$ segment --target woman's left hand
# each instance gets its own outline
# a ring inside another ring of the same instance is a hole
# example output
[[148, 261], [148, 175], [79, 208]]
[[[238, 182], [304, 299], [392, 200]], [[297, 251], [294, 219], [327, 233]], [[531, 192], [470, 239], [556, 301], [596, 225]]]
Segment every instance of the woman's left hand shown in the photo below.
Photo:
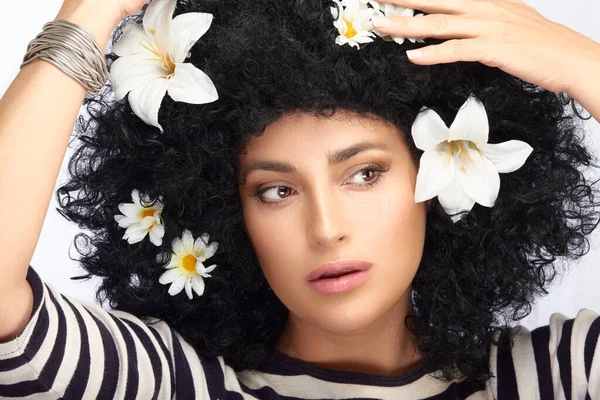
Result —
[[600, 55], [600, 44], [565, 26], [547, 19], [533, 8], [520, 0], [379, 0], [379, 3], [389, 3], [422, 11], [429, 14], [421, 17], [391, 17], [390, 26], [381, 26], [376, 19], [373, 20], [376, 30], [395, 37], [451, 39], [439, 44], [420, 48], [421, 57], [414, 57], [407, 52], [412, 62], [423, 65], [464, 61], [479, 62], [492, 67], [496, 67], [521, 79], [554, 92], [570, 92], [571, 88], [581, 76], [577, 73], [589, 65], [597, 65]]

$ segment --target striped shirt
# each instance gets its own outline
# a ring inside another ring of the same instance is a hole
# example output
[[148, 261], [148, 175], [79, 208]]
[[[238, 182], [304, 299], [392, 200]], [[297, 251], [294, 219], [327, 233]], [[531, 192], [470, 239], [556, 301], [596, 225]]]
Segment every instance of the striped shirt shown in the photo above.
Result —
[[[34, 306], [30, 321], [19, 336], [13, 340], [0, 344], [0, 399], [58, 399], [241, 399], [498, 399], [502, 400], [531, 399], [600, 399], [600, 357], [594, 357], [600, 329], [600, 315], [583, 308], [573, 320], [561, 314], [552, 314], [549, 325], [532, 330], [513, 328], [511, 335], [515, 343], [512, 350], [491, 346], [490, 366], [495, 377], [480, 386], [464, 379], [449, 382], [435, 379], [419, 368], [400, 376], [385, 376], [328, 369], [276, 352], [259, 369], [236, 371], [224, 363], [223, 358], [198, 354], [179, 334], [162, 321], [144, 321], [131, 314], [116, 310], [108, 311], [94, 303], [75, 300], [63, 295], [50, 284], [42, 281], [31, 266], [26, 276], [34, 295]], [[499, 339], [507, 344], [511, 337], [507, 335]]]

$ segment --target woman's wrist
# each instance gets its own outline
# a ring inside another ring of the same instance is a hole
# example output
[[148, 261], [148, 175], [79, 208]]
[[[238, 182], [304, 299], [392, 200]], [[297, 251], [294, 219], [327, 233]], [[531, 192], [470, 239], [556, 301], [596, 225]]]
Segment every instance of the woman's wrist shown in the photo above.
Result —
[[88, 30], [95, 38], [102, 50], [106, 49], [109, 40], [114, 29], [121, 20], [120, 12], [116, 6], [111, 7], [112, 1], [83, 0], [81, 1], [65, 1], [54, 20], [65, 20], [76, 24]]
[[597, 52], [590, 52], [586, 54], [582, 54], [580, 59], [576, 61], [573, 66], [573, 70], [569, 73], [572, 79], [567, 93], [580, 104], [600, 123], [600, 45], [597, 45]]

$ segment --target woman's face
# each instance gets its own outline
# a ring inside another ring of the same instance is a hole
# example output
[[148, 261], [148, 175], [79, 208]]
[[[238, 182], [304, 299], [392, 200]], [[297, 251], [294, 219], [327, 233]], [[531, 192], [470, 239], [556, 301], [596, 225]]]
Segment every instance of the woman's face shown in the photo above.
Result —
[[[363, 118], [351, 113], [339, 113], [331, 118], [318, 118], [302, 112], [285, 116], [269, 126], [261, 136], [252, 138], [239, 159], [241, 185], [240, 189], [245, 225], [264, 274], [273, 291], [296, 318], [331, 332], [353, 331], [367, 326], [388, 313], [411, 307], [410, 285], [420, 262], [424, 243], [426, 212], [425, 203], [415, 203], [414, 196], [417, 168], [401, 133], [393, 124]], [[306, 281], [307, 275], [319, 266], [341, 260], [362, 260], [372, 264], [363, 282], [352, 290], [328, 295], [317, 291]]]

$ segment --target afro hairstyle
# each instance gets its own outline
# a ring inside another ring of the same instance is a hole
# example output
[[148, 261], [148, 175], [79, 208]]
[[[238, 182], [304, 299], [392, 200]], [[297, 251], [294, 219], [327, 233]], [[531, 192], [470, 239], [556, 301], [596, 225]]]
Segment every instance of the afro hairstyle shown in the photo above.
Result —
[[[210, 30], [192, 47], [189, 59], [212, 79], [219, 93], [219, 101], [198, 105], [175, 102], [166, 95], [158, 114], [165, 133], [137, 118], [127, 101], [114, 102], [109, 84], [97, 97], [84, 100], [87, 113], [77, 119], [74, 136], [79, 142], [68, 166], [69, 179], [57, 190], [58, 212], [90, 233], [79, 233], [74, 240], [85, 274], [74, 279], [102, 278], [96, 296], [99, 302], [144, 318], [162, 318], [201, 354], [219, 355], [236, 370], [258, 367], [269, 357], [286, 324], [288, 311], [268, 285], [245, 230], [237, 177], [236, 157], [244, 150], [244, 144], [286, 113], [303, 112], [325, 118], [340, 110], [391, 122], [402, 132], [417, 163], [421, 154], [410, 137], [410, 128], [422, 106], [435, 110], [448, 125], [471, 93], [485, 104], [490, 126], [490, 144], [516, 139], [529, 143], [534, 149], [523, 168], [501, 176], [501, 189], [494, 208], [476, 206], [463, 218], [454, 224], [434, 197], [427, 219], [423, 258], [412, 284], [415, 315], [407, 317], [405, 324], [413, 332], [426, 369], [439, 379], [467, 378], [484, 381], [490, 378], [489, 353], [498, 333], [529, 314], [536, 296], [544, 295], [557, 274], [560, 259], [577, 259], [590, 250], [587, 236], [598, 224], [594, 186], [584, 174], [584, 168], [596, 165], [585, 145], [581, 111], [569, 95], [547, 91], [495, 68], [476, 62], [419, 66], [408, 61], [405, 50], [421, 46], [407, 41], [402, 45], [379, 39], [358, 49], [334, 44], [337, 33], [330, 8], [335, 2], [322, 0], [191, 0], [178, 2], [175, 16], [187, 12], [208, 12], [215, 16]], [[217, 265], [203, 295], [190, 300], [183, 295], [171, 296], [157, 280], [164, 270], [156, 255], [170, 251], [170, 243], [187, 228], [197, 237], [205, 231], [220, 247], [211, 260]], [[154, 199], [163, 196], [165, 236], [160, 248], [146, 240], [131, 245], [123, 239], [123, 231], [114, 220], [120, 203], [129, 202], [134, 188]], [[128, 19], [141, 23], [144, 10], [122, 22], [112, 37], [116, 41]], [[107, 54], [109, 68], [117, 55]], [[428, 38], [426, 44], [442, 42]]]

